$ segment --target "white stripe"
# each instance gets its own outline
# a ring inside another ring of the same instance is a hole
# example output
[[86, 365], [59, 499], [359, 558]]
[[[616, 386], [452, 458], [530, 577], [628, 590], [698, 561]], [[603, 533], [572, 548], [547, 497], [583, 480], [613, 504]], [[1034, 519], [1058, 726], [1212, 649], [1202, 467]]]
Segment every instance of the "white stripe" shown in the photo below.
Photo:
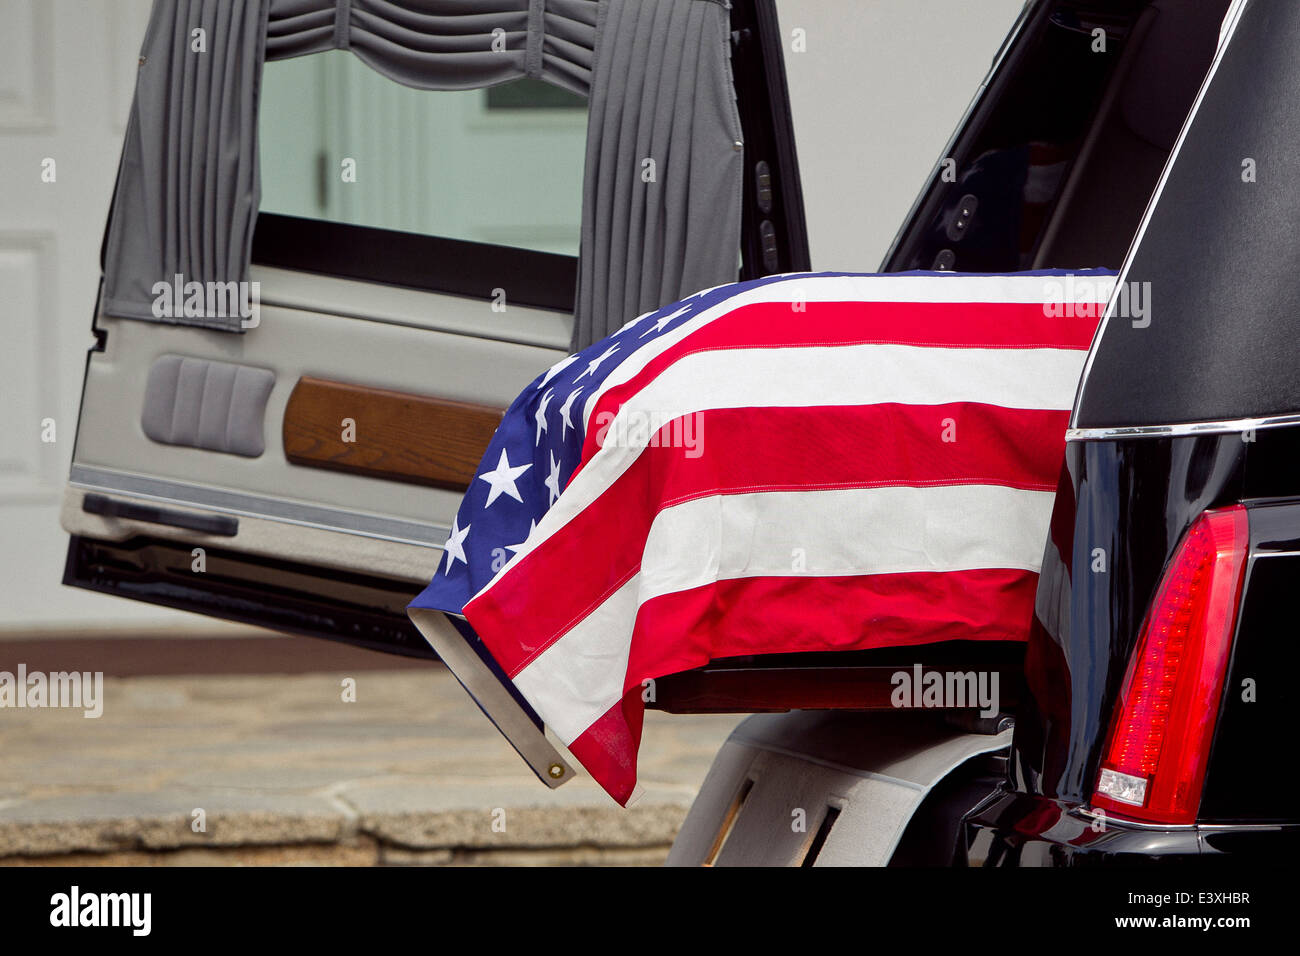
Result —
[[[1084, 356], [1078, 349], [940, 349], [931, 346], [872, 345], [737, 349], [695, 353], [679, 360], [625, 403], [611, 422], [596, 422], [596, 430], [623, 437], [625, 422], [650, 421], [662, 422], [716, 408], [851, 406], [892, 402], [917, 405], [976, 402], [1011, 408], [1069, 410]], [[552, 507], [541, 518], [534, 533], [479, 594], [488, 590], [534, 549], [588, 507], [637, 460], [650, 438], [649, 430], [626, 429], [626, 440], [605, 443], [575, 476]], [[695, 435], [707, 451], [707, 433]]]
[[813, 577], [1009, 568], [1038, 571], [1047, 537], [1053, 493], [983, 485], [955, 485], [919, 488], [895, 487], [710, 496], [666, 509], [657, 516], [647, 539], [640, 573], [532, 661], [514, 678], [517, 687], [567, 746], [622, 697], [632, 631], [640, 604], [653, 598], [735, 578], [794, 575], [797, 558], [802, 573]]
[[641, 601], [723, 579], [792, 574], [798, 557], [802, 573], [813, 575], [850, 575], [1008, 568], [1037, 571], [1041, 562], [1054, 493], [989, 485], [942, 485], [922, 487], [899, 486], [715, 495], [675, 505], [658, 514], [648, 535], [641, 565]]
[[[562, 639], [533, 661], [513, 679], [515, 685], [532, 706], [547, 727], [568, 747], [620, 699], [629, 659], [631, 630], [637, 611], [639, 578], [634, 576]], [[562, 641], [565, 647], [556, 651]]]
[[926, 405], [953, 402], [977, 402], [1011, 408], [1067, 410], [1084, 358], [1083, 351], [1067, 349], [945, 348], [874, 343], [858, 345], [779, 348], [741, 348], [693, 353], [681, 358], [624, 403], [613, 421], [655, 411], [671, 417], [715, 408], [863, 405], [888, 402]]
[[[854, 302], [1037, 303], [1046, 301], [1049, 293], [1073, 292], [1068, 300], [1078, 304], [1108, 300], [1114, 288], [1115, 276], [1082, 276], [1068, 288], [1064, 276], [989, 275], [938, 274], [921, 276], [897, 274], [837, 276], [794, 273], [758, 287], [743, 290], [707, 309], [676, 328], [643, 345], [624, 358], [583, 406], [583, 423], [588, 422], [598, 401], [607, 391], [636, 377], [651, 360], [718, 318], [746, 305], [770, 302]], [[715, 290], [706, 290], [690, 298], [697, 298]], [[792, 312], [792, 328], [798, 317]]]

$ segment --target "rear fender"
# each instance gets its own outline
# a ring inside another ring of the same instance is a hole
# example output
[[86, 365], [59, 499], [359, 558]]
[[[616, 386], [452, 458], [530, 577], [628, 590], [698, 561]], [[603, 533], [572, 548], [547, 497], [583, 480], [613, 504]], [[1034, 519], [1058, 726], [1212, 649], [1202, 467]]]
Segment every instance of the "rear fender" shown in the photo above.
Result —
[[[739, 725], [721, 749], [669, 853], [668, 866], [743, 865], [785, 866], [884, 865], [906, 847], [909, 857], [925, 854], [922, 845], [908, 835], [909, 825], [943, 781], [982, 755], [1004, 754], [1010, 742], [1010, 728], [997, 733], [971, 733], [957, 727], [938, 714], [907, 712], [799, 712], [752, 716]], [[949, 840], [946, 858], [912, 859], [908, 862], [949, 863], [953, 845]], [[987, 778], [985, 796], [997, 785], [996, 777]]]

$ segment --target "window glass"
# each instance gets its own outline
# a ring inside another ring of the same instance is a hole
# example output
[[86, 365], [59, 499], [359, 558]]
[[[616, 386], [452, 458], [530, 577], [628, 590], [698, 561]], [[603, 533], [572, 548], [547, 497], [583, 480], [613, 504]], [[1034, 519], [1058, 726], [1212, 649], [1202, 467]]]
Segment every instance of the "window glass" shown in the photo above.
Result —
[[371, 69], [349, 52], [334, 51], [265, 64], [260, 115], [261, 211], [574, 255], [578, 252], [587, 112], [585, 100], [539, 82], [521, 81], [486, 90], [432, 92], [408, 88]]

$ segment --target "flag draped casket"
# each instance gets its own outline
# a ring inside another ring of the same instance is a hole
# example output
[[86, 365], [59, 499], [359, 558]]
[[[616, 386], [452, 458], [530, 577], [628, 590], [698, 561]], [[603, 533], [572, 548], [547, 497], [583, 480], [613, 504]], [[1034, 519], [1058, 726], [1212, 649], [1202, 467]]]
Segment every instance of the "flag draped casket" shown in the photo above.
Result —
[[1101, 271], [993, 276], [926, 272], [879, 276], [816, 274], [775, 277], [709, 290], [631, 322], [618, 333], [555, 365], [528, 387], [509, 409], [458, 512], [437, 574], [412, 606], [461, 615], [520, 694], [606, 790], [622, 804], [633, 796], [646, 681], [735, 655], [865, 649], [952, 640], [1023, 640], [1027, 633], [1070, 406], [1090, 341], [1115, 279]]

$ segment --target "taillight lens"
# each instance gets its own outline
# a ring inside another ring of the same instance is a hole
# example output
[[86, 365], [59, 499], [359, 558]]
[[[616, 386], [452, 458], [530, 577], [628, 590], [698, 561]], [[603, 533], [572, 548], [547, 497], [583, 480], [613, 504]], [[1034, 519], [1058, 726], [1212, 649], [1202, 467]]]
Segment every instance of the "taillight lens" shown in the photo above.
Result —
[[1202, 513], [1182, 540], [1160, 584], [1144, 623], [1122, 687], [1092, 805], [1120, 815], [1148, 822], [1183, 824], [1195, 822], [1226, 671], [1248, 551], [1248, 516], [1242, 505]]

